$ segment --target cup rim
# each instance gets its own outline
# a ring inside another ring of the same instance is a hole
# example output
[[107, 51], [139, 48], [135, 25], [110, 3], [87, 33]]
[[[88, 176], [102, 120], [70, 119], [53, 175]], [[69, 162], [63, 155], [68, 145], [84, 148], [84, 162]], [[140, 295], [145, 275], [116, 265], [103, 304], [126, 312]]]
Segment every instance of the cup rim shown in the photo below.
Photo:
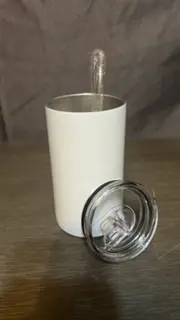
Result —
[[[45, 104], [45, 108], [49, 109], [50, 110], [57, 111], [63, 113], [76, 114], [74, 113], [83, 114], [98, 113], [107, 112], [121, 107], [126, 106], [127, 102], [118, 97], [114, 95], [108, 94], [98, 94], [90, 92], [85, 92], [81, 93], [75, 93], [57, 96], [53, 97], [50, 101]], [[89, 111], [75, 111], [63, 110], [57, 109], [53, 107], [55, 102], [58, 100], [60, 101], [71, 98], [78, 98], [76, 97], [82, 98], [86, 96], [89, 97], [97, 96], [95, 97], [101, 97], [113, 100], [116, 100], [117, 103], [116, 104], [114, 107], [106, 109]]]

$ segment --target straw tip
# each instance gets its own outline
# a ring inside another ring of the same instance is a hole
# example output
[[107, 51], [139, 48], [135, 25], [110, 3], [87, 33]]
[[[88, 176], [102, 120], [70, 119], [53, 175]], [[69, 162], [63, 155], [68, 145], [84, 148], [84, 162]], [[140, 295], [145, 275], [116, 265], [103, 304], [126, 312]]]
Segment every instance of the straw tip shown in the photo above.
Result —
[[101, 49], [94, 49], [91, 55], [91, 66], [94, 70], [94, 68], [100, 68], [104, 70], [102, 71], [105, 71], [106, 57], [105, 52]]

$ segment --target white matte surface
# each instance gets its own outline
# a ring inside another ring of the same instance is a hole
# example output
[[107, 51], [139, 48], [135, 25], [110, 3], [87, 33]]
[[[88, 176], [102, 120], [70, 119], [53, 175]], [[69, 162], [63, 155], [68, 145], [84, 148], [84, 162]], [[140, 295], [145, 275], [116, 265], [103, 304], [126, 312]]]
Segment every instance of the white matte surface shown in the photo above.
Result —
[[82, 237], [81, 220], [82, 211], [86, 201], [94, 190], [102, 184], [110, 180], [123, 178], [124, 164], [125, 128], [126, 116], [126, 106], [125, 104], [117, 108], [106, 111], [82, 113], [76, 113], [52, 110], [46, 106], [46, 114], [49, 144], [50, 152], [53, 186], [55, 206], [55, 211], [58, 224], [63, 230], [72, 235]]

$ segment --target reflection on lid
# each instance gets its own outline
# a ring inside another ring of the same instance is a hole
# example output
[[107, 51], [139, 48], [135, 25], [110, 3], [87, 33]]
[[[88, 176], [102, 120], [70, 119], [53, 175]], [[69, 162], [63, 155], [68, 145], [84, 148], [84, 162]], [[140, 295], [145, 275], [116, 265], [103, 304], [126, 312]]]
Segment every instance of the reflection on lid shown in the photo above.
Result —
[[131, 228], [125, 220], [124, 214], [121, 212], [117, 210], [115, 212], [104, 221], [101, 224], [101, 230], [104, 236], [104, 243], [105, 249], [109, 251], [118, 245], [121, 241], [123, 239], [128, 235], [132, 228]]

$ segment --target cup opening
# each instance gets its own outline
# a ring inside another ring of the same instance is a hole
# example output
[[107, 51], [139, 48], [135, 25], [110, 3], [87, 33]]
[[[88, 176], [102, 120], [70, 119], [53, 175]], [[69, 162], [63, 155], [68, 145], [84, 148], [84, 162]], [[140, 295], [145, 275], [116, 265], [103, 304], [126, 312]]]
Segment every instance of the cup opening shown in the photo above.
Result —
[[124, 105], [126, 103], [119, 98], [118, 97], [105, 94], [99, 95], [100, 94], [88, 93], [79, 93], [77, 94], [66, 95], [62, 96], [58, 96], [52, 99], [46, 106], [48, 108], [56, 111], [74, 113], [85, 113], [94, 112], [107, 111], [113, 109], [118, 108]]

